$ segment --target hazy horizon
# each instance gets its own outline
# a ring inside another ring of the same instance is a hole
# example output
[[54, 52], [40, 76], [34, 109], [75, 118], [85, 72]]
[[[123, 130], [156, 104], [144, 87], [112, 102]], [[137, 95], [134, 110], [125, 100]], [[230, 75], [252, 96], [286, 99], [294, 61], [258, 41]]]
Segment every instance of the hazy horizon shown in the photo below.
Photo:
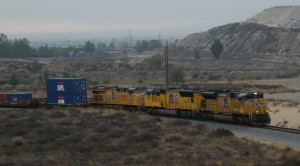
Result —
[[125, 38], [129, 36], [129, 28], [134, 38], [153, 37], [158, 37], [159, 35], [164, 38], [182, 38], [188, 34], [205, 31], [214, 27], [230, 23], [244, 21], [265, 9], [276, 6], [300, 5], [299, 0], [276, 0], [268, 1], [254, 0], [250, 1], [230, 0], [225, 1], [219, 0], [203, 1], [205, 0], [190, 0], [186, 1], [176, 0], [154, 0], [150, 1], [136, 0], [126, 0], [122, 1], [112, 0], [108, 1], [98, 0], [63, 0], [28, 0], [24, 1], [14, 0], [3, 0], [0, 9], [0, 33], [5, 33], [10, 38], [27, 38], [31, 40], [75, 40], [121, 38]]

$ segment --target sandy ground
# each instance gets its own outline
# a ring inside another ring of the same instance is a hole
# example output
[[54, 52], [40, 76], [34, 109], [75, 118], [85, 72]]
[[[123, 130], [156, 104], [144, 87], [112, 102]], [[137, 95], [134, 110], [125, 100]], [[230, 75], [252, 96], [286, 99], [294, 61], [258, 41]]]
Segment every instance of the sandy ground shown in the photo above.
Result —
[[269, 105], [270, 110], [272, 110], [269, 113], [271, 117], [271, 125], [277, 126], [275, 125], [282, 126], [292, 128], [300, 129], [300, 105], [299, 103], [283, 102], [270, 102]]

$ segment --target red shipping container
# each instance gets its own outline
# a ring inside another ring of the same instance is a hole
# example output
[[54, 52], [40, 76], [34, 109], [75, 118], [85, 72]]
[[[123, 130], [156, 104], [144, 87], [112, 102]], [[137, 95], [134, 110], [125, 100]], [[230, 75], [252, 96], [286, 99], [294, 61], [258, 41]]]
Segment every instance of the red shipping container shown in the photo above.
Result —
[[0, 93], [0, 103], [2, 104], [7, 103], [7, 93]]

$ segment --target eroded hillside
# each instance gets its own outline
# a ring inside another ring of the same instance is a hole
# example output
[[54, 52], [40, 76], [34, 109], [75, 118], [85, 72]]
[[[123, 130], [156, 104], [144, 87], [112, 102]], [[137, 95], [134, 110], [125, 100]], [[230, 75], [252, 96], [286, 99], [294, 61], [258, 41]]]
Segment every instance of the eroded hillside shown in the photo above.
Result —
[[289, 29], [270, 27], [263, 25], [252, 23], [233, 23], [211, 29], [205, 32], [201, 33], [197, 33], [191, 34], [182, 40], [172, 47], [172, 54], [176, 56], [193, 56], [196, 51], [200, 51], [200, 58], [206, 58], [211, 59], [212, 55], [210, 49], [212, 44], [215, 39], [219, 39], [224, 47], [224, 51], [222, 55], [221, 54], [221, 59], [266, 59], [272, 61], [287, 61], [291, 60], [295, 63], [299, 63], [300, 53], [300, 30]]
[[295, 29], [300, 28], [300, 6], [277, 6], [267, 9], [266, 9], [252, 17], [247, 20], [247, 22], [249, 22], [261, 24], [274, 27], [280, 27], [291, 28]]

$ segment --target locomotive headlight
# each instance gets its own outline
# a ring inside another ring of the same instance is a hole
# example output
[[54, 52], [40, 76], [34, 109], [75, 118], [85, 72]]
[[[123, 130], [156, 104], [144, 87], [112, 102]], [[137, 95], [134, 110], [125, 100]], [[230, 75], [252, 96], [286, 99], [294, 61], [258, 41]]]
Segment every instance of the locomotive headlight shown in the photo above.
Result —
[[259, 113], [259, 111], [256, 111], [256, 113]]

